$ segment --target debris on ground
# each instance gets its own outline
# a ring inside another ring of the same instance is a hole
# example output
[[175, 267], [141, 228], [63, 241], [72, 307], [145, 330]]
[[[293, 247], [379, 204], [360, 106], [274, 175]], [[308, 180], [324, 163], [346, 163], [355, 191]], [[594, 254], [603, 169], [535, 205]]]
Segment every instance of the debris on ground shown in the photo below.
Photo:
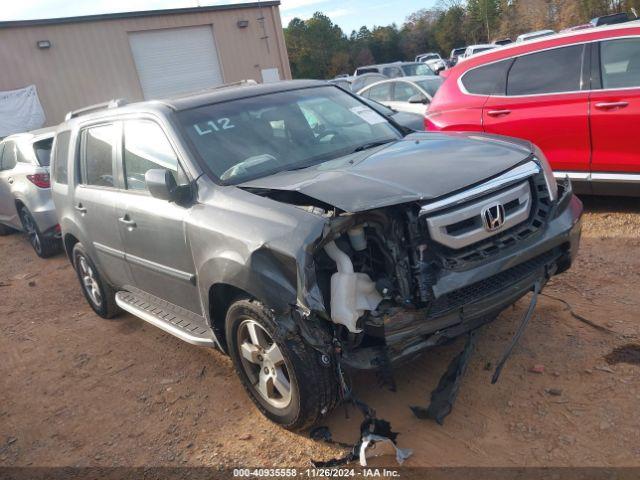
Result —
[[409, 406], [416, 417], [422, 419], [434, 419], [438, 424], [443, 425], [444, 419], [451, 412], [459, 391], [461, 379], [467, 368], [472, 353], [475, 348], [476, 334], [476, 330], [469, 332], [464, 349], [452, 360], [444, 374], [441, 378], [436, 389], [431, 392], [431, 402], [427, 408], [416, 406]]
[[557, 388], [548, 388], [544, 391], [548, 394], [554, 396], [561, 396], [562, 394], [562, 390]]
[[535, 364], [537, 365], [534, 365], [529, 368], [529, 372], [533, 373], [542, 374], [545, 372], [545, 368], [544, 365], [540, 364]]

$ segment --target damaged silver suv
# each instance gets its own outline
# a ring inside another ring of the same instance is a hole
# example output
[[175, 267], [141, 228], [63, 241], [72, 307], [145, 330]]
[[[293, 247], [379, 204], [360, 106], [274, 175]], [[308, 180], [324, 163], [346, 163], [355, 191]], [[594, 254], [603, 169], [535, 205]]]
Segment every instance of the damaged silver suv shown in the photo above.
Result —
[[264, 85], [225, 87], [180, 98], [124, 105], [119, 101], [70, 113], [55, 135], [52, 190], [66, 251], [75, 268], [86, 299], [97, 314], [108, 319], [123, 309], [191, 344], [218, 347], [229, 354], [242, 381], [258, 408], [270, 419], [292, 429], [303, 429], [331, 410], [345, 393], [343, 369], [378, 369], [412, 357], [423, 350], [480, 327], [551, 276], [569, 268], [579, 246], [581, 206], [568, 181], [557, 184], [542, 153], [527, 142], [476, 134], [411, 133], [377, 113], [355, 96], [325, 82], [293, 81]]

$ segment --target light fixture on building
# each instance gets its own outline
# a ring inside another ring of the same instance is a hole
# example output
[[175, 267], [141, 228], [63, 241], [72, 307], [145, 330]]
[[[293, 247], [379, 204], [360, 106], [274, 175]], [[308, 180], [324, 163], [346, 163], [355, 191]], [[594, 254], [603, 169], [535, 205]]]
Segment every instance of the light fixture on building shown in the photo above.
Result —
[[37, 47], [40, 49], [47, 49], [51, 47], [51, 42], [48, 40], [39, 40], [41, 41], [37, 41]]
[[249, 24], [249, 21], [247, 20], [238, 20], [237, 23], [237, 27], [240, 28], [247, 28]]

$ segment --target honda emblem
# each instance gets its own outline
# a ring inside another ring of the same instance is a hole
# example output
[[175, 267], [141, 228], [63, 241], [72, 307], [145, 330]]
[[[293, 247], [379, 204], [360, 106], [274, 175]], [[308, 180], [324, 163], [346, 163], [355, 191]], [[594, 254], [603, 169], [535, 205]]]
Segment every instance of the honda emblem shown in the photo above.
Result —
[[505, 211], [503, 203], [494, 203], [483, 208], [481, 213], [484, 229], [489, 232], [493, 232], [498, 230], [504, 226], [505, 220]]

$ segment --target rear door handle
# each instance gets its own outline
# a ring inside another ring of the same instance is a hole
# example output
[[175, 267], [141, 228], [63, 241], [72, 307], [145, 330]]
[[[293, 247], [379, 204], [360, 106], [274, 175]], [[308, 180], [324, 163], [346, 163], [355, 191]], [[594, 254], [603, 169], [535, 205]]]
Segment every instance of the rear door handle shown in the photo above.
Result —
[[14, 178], [12, 177], [8, 177], [8, 182], [9, 184], [13, 184], [14, 182]]
[[83, 206], [80, 202], [76, 207], [75, 205], [75, 209], [82, 214], [83, 214], [87, 213], [87, 209], [83, 207]]
[[130, 219], [128, 215], [122, 216], [124, 217], [119, 218], [119, 222], [127, 226], [128, 229], [136, 228], [136, 222]]
[[509, 115], [512, 112], [509, 110], [491, 110], [487, 112], [487, 116], [488, 115], [492, 117], [496, 117]]
[[603, 110], [619, 109], [627, 107], [629, 103], [625, 101], [621, 101], [617, 102], [605, 102], [597, 103], [595, 104], [595, 108]]

